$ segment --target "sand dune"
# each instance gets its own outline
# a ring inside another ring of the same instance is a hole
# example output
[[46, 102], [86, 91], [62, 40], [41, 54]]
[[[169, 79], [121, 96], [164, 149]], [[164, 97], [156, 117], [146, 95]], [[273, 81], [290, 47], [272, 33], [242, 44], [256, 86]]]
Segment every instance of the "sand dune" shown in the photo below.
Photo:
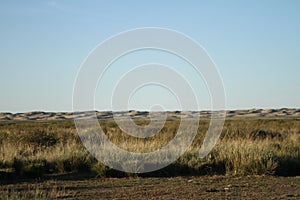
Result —
[[[92, 111], [71, 113], [73, 112], [44, 112], [34, 111], [36, 112], [18, 113], [0, 113], [0, 121], [9, 121], [13, 120], [24, 121], [29, 120], [33, 121], [56, 120], [73, 120], [75, 117], [80, 119], [85, 118], [90, 118], [96, 115], [98, 119], [108, 119], [113, 117], [113, 113], [109, 111], [97, 112], [99, 111], [94, 112]], [[226, 112], [226, 118], [257, 117], [270, 117], [274, 118], [279, 117], [300, 117], [300, 109], [291, 109], [284, 108], [280, 109], [265, 109], [235, 110], [231, 110]], [[211, 111], [170, 111], [166, 113], [169, 118], [191, 118], [199, 116], [202, 118], [210, 118], [213, 112]], [[135, 119], [148, 117], [149, 112], [143, 111], [134, 111], [132, 110], [127, 112], [124, 111], [114, 112], [114, 116], [120, 117], [121, 118], [129, 115], [130, 117]], [[158, 116], [162, 114], [161, 112], [152, 113], [154, 116]]]

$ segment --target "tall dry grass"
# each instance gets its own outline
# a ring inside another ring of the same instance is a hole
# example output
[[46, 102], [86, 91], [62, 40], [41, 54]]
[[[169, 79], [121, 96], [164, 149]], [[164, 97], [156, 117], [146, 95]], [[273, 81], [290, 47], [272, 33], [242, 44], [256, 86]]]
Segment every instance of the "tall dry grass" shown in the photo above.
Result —
[[[201, 160], [198, 156], [198, 152], [208, 127], [210, 121], [204, 119], [200, 121], [199, 126], [198, 133], [193, 143], [184, 155], [183, 155], [174, 163], [166, 168], [152, 173], [144, 174], [141, 176], [164, 176], [198, 174], [220, 174], [237, 175], [260, 174], [293, 175], [300, 175], [300, 119], [265, 119], [234, 119], [226, 121], [221, 137], [217, 144], [210, 154]], [[49, 174], [75, 172], [92, 174], [100, 176], [127, 176], [127, 174], [110, 169], [97, 161], [83, 146], [78, 136], [73, 122], [69, 121], [63, 121], [59, 122], [0, 122], [0, 179], [9, 179], [19, 177], [38, 177]], [[135, 152], [150, 152], [164, 146], [175, 136], [180, 122], [169, 120], [160, 132], [153, 137], [146, 139], [139, 139], [131, 136], [121, 131], [113, 121], [108, 121], [100, 122], [101, 127], [112, 142], [124, 149]], [[146, 125], [148, 121], [138, 121], [137, 124], [142, 125]]]

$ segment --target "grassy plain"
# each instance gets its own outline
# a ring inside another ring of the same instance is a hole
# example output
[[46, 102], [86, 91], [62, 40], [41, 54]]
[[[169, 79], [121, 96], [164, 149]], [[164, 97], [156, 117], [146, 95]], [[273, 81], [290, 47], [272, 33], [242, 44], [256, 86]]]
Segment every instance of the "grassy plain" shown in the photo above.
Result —
[[[264, 190], [263, 183], [265, 182], [267, 190], [278, 187], [277, 184], [285, 184], [285, 190], [274, 191], [278, 198], [277, 192], [287, 198], [299, 195], [294, 189], [299, 186], [300, 164], [300, 119], [294, 118], [249, 118], [245, 119], [227, 119], [220, 139], [209, 155], [202, 159], [198, 157], [199, 148], [209, 125], [209, 119], [200, 120], [198, 132], [190, 148], [176, 162], [165, 168], [155, 172], [143, 174], [129, 174], [111, 169], [98, 162], [83, 146], [72, 121], [46, 121], [42, 122], [36, 121], [0, 121], [0, 199], [20, 199], [34, 198], [39, 199], [58, 198], [86, 198], [86, 196], [98, 194], [103, 197], [114, 198], [124, 198], [127, 191], [132, 196], [140, 197], [147, 195], [153, 197], [179, 198], [180, 194], [186, 194], [193, 198], [197, 197], [192, 195], [215, 195], [220, 198], [224, 195], [244, 195], [248, 194], [257, 195], [258, 190]], [[175, 135], [178, 129], [180, 121], [176, 120], [168, 120], [162, 130], [153, 137], [146, 140], [134, 138], [125, 133], [110, 119], [99, 123], [111, 141], [124, 149], [137, 152], [152, 151], [167, 144]], [[140, 120], [135, 122], [140, 125], [148, 125], [147, 120]], [[283, 176], [295, 176], [287, 179]]]

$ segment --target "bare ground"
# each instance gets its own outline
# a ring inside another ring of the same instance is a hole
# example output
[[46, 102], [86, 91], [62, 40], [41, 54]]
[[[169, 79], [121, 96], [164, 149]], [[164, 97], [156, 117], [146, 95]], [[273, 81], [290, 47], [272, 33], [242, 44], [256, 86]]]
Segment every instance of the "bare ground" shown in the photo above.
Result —
[[46, 199], [112, 199], [300, 199], [300, 177], [289, 177], [257, 176], [233, 177], [227, 176], [201, 176], [197, 177], [154, 178], [97, 178], [73, 180], [49, 180], [30, 182], [26, 181], [17, 183], [2, 184], [0, 187], [0, 192], [2, 192], [2, 198], [10, 199], [12, 197], [23, 198], [27, 199], [32, 197], [33, 198], [40, 196]]

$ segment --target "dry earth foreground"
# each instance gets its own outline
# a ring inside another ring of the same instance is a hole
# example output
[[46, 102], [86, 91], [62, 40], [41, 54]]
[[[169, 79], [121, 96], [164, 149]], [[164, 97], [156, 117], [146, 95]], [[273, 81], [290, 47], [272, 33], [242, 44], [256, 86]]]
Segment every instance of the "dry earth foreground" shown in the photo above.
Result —
[[39, 180], [30, 182], [22, 182], [15, 184], [7, 184], [1, 186], [0, 199], [84, 199], [126, 199], [130, 200], [135, 199], [176, 199], [180, 200], [197, 199], [241, 199], [245, 200], [268, 199], [300, 199], [300, 177], [284, 177], [262, 176], [247, 176], [241, 177], [219, 176], [199, 176], [197, 177], [177, 177], [155, 178], [96, 178], [73, 180], [47, 180], [43, 181]]
[[[256, 117], [300, 117], [300, 109], [291, 109], [283, 108], [281, 109], [265, 109], [267, 110], [259, 109], [241, 110], [237, 110], [227, 111], [226, 116], [227, 118]], [[14, 120], [18, 120], [22, 121], [27, 120], [73, 120], [73, 112], [43, 112], [35, 111], [37, 112], [18, 113], [12, 114], [14, 113], [0, 113], [0, 121]], [[178, 111], [168, 112], [167, 113], [168, 118], [192, 118], [196, 116], [200, 116], [202, 118], [207, 118], [211, 117], [212, 111], [182, 111], [184, 112]], [[101, 112], [96, 111], [94, 112], [79, 112], [75, 113], [77, 118], [86, 118], [95, 114], [95, 112], [98, 119], [108, 119], [113, 117], [113, 113], [109, 111], [105, 111]], [[129, 115], [133, 118], [141, 118], [148, 117], [149, 112], [145, 111], [136, 111], [130, 110]], [[124, 111], [125, 112], [114, 112], [114, 115], [120, 117], [127, 115], [129, 113]], [[157, 111], [156, 115], [160, 115], [161, 113]]]
[[[7, 113], [0, 113], [0, 199], [167, 199], [300, 199], [300, 109], [284, 109], [256, 110], [258, 109], [228, 111], [222, 134], [213, 150], [204, 158], [199, 158], [198, 152], [210, 123], [211, 112], [207, 111], [196, 112], [188, 111], [181, 112], [177, 111], [166, 113], [168, 117], [162, 129], [153, 137], [145, 139], [136, 138], [122, 131], [114, 121], [112, 117], [112, 112], [96, 112], [99, 124], [109, 139], [119, 147], [129, 151], [138, 152], [151, 152], [166, 145], [177, 133], [180, 123], [180, 118], [188, 118], [190, 122], [196, 116], [200, 116], [199, 128], [192, 144], [180, 158], [166, 168], [154, 172], [143, 174], [131, 174], [118, 171], [105, 166], [94, 158], [84, 147], [77, 133], [73, 118], [73, 113], [60, 112], [56, 113], [49, 112]], [[135, 111], [113, 113], [122, 118], [128, 115], [140, 126], [145, 126], [149, 124], [149, 112]], [[95, 115], [95, 112], [78, 112], [75, 117], [87, 119]], [[87, 128], [91, 128], [89, 123], [85, 123]], [[161, 112], [153, 114], [159, 116]], [[189, 134], [188, 127], [185, 134]]]

